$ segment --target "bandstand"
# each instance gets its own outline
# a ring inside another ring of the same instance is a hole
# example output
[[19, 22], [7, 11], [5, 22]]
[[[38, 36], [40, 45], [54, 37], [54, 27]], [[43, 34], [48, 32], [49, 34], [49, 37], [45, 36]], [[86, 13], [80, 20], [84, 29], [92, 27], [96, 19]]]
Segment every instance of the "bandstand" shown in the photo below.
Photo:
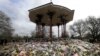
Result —
[[59, 34], [60, 36], [59, 29], [60, 25], [61, 27], [61, 37], [66, 37], [66, 33], [67, 35], [66, 30], [66, 23], [67, 23], [73, 19], [74, 11], [75, 10], [72, 10], [63, 6], [53, 4], [51, 1], [50, 3], [48, 3], [44, 5], [42, 5], [40, 6], [29, 10], [29, 17], [32, 22], [36, 23], [36, 36], [43, 38], [45, 34], [45, 26], [49, 26], [50, 27], [49, 30], [49, 36], [48, 36], [51, 40], [52, 38], [52, 27], [54, 26], [58, 26], [58, 37], [60, 37]]

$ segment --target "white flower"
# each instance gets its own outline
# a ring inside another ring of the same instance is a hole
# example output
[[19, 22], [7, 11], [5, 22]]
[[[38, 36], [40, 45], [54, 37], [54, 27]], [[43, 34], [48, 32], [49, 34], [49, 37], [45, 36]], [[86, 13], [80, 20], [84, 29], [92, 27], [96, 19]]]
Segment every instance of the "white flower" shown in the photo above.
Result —
[[50, 52], [52, 52], [52, 49], [47, 50]]
[[45, 55], [49, 55], [48, 51], [47, 53], [46, 51]]
[[33, 54], [37, 54], [36, 53], [35, 49], [34, 51], [32, 51]]

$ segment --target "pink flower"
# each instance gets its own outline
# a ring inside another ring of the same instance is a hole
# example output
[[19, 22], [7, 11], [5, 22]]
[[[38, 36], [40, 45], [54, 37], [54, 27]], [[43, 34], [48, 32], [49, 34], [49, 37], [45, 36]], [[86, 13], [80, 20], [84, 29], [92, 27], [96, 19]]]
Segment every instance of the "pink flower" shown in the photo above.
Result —
[[79, 56], [76, 52], [73, 56]]
[[19, 56], [26, 56], [26, 52], [25, 51], [21, 51], [19, 54]]

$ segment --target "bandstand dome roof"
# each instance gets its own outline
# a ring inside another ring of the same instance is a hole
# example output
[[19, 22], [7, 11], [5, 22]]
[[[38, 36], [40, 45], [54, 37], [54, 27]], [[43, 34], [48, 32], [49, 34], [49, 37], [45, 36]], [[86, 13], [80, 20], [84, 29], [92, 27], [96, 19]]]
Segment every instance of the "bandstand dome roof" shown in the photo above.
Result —
[[52, 18], [52, 25], [54, 26], [58, 24], [59, 22], [60, 25], [63, 24], [63, 23], [60, 17], [62, 15], [65, 23], [66, 23], [72, 20], [73, 18], [74, 12], [75, 11], [68, 8], [58, 5], [56, 5], [51, 2], [49, 3], [48, 3], [44, 5], [34, 8], [29, 10], [29, 17], [31, 21], [37, 24], [36, 20], [39, 20], [36, 15], [40, 15], [38, 14], [43, 15], [43, 17], [40, 23], [40, 24], [44, 23], [46, 25], [50, 25], [50, 18], [49, 20], [50, 17], [46, 14], [49, 12], [54, 12], [55, 13]]

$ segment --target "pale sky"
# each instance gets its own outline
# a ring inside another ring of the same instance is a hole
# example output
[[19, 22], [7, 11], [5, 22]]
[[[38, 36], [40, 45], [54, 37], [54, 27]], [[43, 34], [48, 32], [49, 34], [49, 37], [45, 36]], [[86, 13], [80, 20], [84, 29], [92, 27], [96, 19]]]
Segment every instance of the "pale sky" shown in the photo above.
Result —
[[[17, 34], [19, 33], [19, 35], [29, 35], [30, 37], [30, 33], [35, 29], [35, 24], [34, 24], [31, 22], [30, 21], [28, 15], [28, 10], [36, 7], [50, 2], [50, 0], [0, 0], [0, 10], [4, 12], [11, 18], [12, 22], [12, 26], [15, 30], [14, 33]], [[100, 5], [99, 7], [100, 3], [100, 0], [53, 0], [53, 3], [59, 5], [67, 7], [70, 9], [75, 10], [73, 21], [75, 21], [79, 19], [84, 19], [88, 17], [86, 16], [93, 16], [100, 17]]]

